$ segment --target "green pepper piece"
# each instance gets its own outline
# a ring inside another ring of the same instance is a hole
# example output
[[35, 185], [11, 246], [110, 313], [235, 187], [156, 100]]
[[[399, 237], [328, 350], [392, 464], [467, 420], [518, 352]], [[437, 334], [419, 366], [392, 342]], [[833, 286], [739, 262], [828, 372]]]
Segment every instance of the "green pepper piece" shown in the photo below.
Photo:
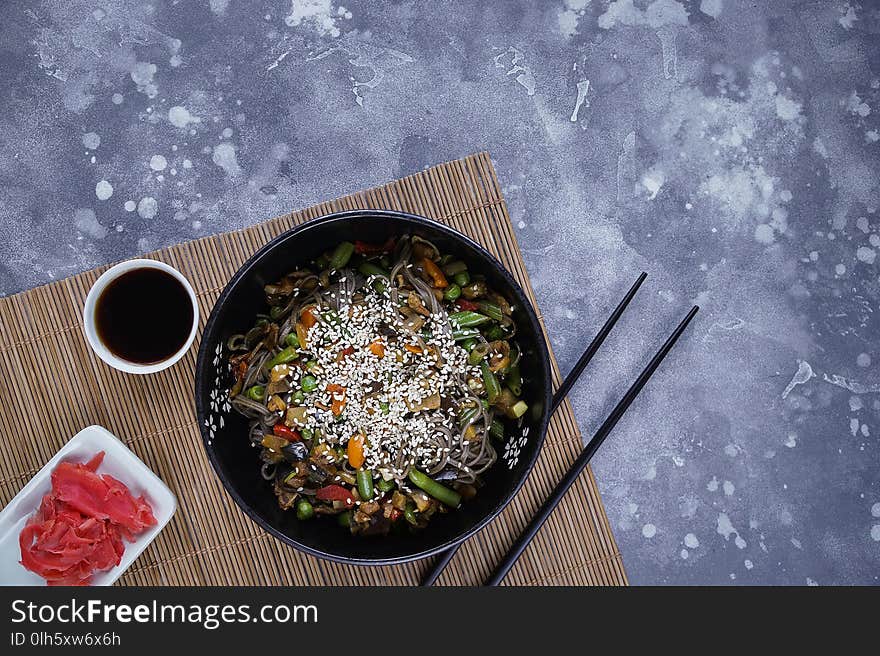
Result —
[[395, 485], [396, 485], [394, 480], [385, 480], [384, 478], [380, 478], [380, 480], [376, 483], [376, 487], [383, 493], [386, 493], [394, 489]]
[[338, 270], [344, 267], [349, 261], [354, 251], [354, 245], [350, 242], [343, 242], [338, 245], [329, 258], [329, 266], [331, 270]]
[[298, 357], [297, 347], [289, 346], [281, 351], [269, 361], [266, 365], [268, 369], [272, 369], [276, 365], [289, 363]]

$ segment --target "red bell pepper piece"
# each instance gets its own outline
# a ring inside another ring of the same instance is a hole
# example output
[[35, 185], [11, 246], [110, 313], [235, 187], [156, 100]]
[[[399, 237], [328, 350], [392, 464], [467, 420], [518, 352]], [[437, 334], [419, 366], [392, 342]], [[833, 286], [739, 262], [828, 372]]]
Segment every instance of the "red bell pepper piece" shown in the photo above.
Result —
[[279, 437], [286, 439], [290, 442], [296, 442], [301, 441], [301, 436], [299, 432], [288, 427], [279, 421], [273, 427], [273, 434]]
[[355, 349], [352, 345], [341, 350], [337, 356], [336, 361], [339, 362], [343, 360], [346, 356], [351, 355], [355, 353]]
[[459, 307], [464, 311], [479, 311], [479, 306], [477, 303], [464, 299], [459, 299], [458, 302]]
[[316, 491], [316, 499], [323, 501], [341, 501], [348, 505], [354, 505], [354, 500], [350, 491], [346, 488], [339, 485], [333, 484], [320, 488]]
[[366, 255], [376, 255], [390, 252], [394, 249], [395, 243], [394, 237], [390, 237], [383, 245], [372, 244], [361, 241], [354, 241], [354, 247], [355, 253]]

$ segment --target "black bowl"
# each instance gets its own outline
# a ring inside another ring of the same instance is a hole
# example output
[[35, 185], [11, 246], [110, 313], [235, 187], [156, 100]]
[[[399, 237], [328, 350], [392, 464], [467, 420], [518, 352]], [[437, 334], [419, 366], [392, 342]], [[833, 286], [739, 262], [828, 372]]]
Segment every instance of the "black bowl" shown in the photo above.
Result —
[[[441, 224], [419, 216], [389, 211], [359, 210], [330, 215], [312, 220], [274, 239], [250, 258], [229, 282], [215, 304], [202, 336], [197, 361], [195, 389], [196, 410], [204, 445], [213, 468], [239, 507], [260, 526], [286, 543], [311, 554], [336, 561], [357, 564], [393, 564], [425, 557], [453, 546], [473, 535], [500, 513], [518, 491], [533, 466], [542, 445], [549, 417], [551, 383], [548, 351], [535, 313], [516, 282], [496, 259], [469, 238]], [[485, 483], [475, 498], [466, 502], [456, 511], [434, 517], [427, 528], [417, 533], [379, 537], [353, 536], [326, 517], [301, 523], [292, 512], [279, 509], [270, 484], [261, 477], [258, 450], [249, 445], [246, 419], [230, 408], [226, 398], [231, 376], [226, 361], [225, 343], [232, 334], [245, 332], [253, 323], [257, 314], [266, 311], [263, 286], [313, 259], [342, 240], [359, 240], [382, 244], [388, 237], [416, 234], [435, 243], [442, 252], [454, 253], [468, 263], [471, 271], [485, 275], [490, 285], [512, 301], [522, 354], [523, 396], [530, 404], [520, 432], [506, 437], [505, 444], [499, 447], [499, 461], [482, 476]]]

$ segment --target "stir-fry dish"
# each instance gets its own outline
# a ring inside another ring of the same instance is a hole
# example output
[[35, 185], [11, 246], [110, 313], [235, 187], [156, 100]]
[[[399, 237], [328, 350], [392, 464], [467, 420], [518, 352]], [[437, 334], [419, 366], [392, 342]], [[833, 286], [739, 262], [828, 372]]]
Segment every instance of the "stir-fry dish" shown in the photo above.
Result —
[[229, 394], [234, 409], [250, 418], [250, 442], [261, 448], [262, 476], [272, 483], [280, 506], [304, 521], [319, 515], [336, 515], [339, 523], [359, 535], [383, 535], [393, 531], [424, 528], [435, 514], [448, 512], [478, 493], [481, 475], [497, 461], [495, 444], [528, 409], [521, 396], [520, 354], [510, 302], [469, 271], [467, 264], [415, 235], [379, 244], [345, 242], [265, 288], [269, 309], [246, 334], [232, 336], [228, 343], [235, 382]]

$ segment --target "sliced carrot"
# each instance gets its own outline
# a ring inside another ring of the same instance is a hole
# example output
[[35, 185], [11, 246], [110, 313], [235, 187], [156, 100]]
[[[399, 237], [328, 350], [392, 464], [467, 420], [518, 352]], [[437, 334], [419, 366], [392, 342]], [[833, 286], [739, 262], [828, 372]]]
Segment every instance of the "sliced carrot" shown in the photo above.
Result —
[[369, 346], [370, 352], [380, 358], [384, 357], [385, 353], [384, 344], [379, 340], [377, 340], [372, 342]]
[[423, 349], [421, 347], [413, 345], [407, 344], [405, 344], [404, 347], [406, 350], [412, 353], [418, 354], [422, 354], [423, 353]]
[[355, 348], [350, 346], [345, 348], [340, 351], [336, 358], [336, 362], [341, 362], [346, 356], [354, 354]]
[[347, 455], [349, 463], [354, 469], [359, 469], [364, 463], [363, 436], [359, 434], [349, 439], [347, 446]]
[[317, 323], [317, 319], [313, 313], [312, 308], [305, 308], [301, 314], [301, 321], [305, 328], [309, 329]]
[[[331, 395], [331, 412], [336, 416], [340, 415], [342, 412], [346, 403], [345, 396], [346, 387], [336, 384], [329, 384], [326, 389]], [[336, 398], [337, 394], [341, 394], [342, 398], [338, 399]]]
[[448, 286], [448, 282], [440, 268], [428, 257], [422, 259], [422, 265], [426, 273], [430, 276], [433, 281], [433, 287], [438, 288], [444, 288]]

